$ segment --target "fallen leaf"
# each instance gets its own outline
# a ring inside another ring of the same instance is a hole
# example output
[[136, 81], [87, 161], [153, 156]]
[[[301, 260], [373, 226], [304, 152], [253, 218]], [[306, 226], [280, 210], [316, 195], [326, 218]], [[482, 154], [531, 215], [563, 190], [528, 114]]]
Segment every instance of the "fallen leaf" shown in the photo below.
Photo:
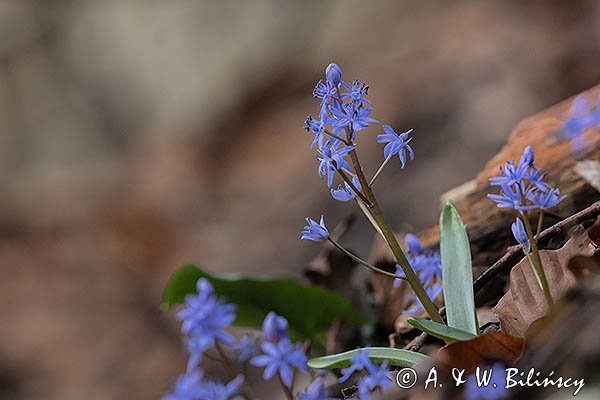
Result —
[[[494, 313], [498, 316], [502, 331], [508, 334], [519, 337], [525, 337], [528, 328], [536, 321], [545, 316], [548, 312], [549, 308], [537, 276], [528, 259], [524, 257], [518, 264], [513, 267], [510, 273], [509, 289], [493, 309]], [[577, 279], [575, 275], [568, 267], [569, 262], [575, 255], [591, 256], [594, 252], [596, 247], [582, 227], [578, 227], [574, 232], [569, 240], [562, 248], [555, 250], [540, 250], [540, 255], [552, 296], [555, 301], [559, 300], [568, 290], [576, 285]]]
[[436, 358], [449, 369], [456, 368], [466, 369], [466, 375], [471, 373], [479, 366], [484, 365], [491, 361], [502, 361], [506, 365], [513, 365], [520, 357], [524, 350], [525, 341], [520, 338], [508, 335], [504, 333], [492, 331], [489, 331], [473, 339], [466, 341], [458, 341], [447, 345], [440, 349]]

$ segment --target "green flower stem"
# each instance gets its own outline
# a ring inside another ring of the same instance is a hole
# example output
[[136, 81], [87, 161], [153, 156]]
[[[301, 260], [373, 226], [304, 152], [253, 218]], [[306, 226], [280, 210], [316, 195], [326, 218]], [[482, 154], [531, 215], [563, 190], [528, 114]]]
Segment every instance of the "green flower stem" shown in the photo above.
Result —
[[547, 279], [542, 264], [536, 237], [534, 236], [532, 228], [527, 214], [523, 215], [523, 219], [525, 227], [530, 243], [534, 269], [535, 269], [540, 280], [543, 291], [546, 298], [549, 306], [552, 307], [554, 303], [552, 297]]
[[362, 259], [343, 247], [343, 246], [329, 236], [328, 239], [335, 247], [348, 256], [358, 263], [373, 271], [374, 272], [391, 277], [395, 279], [401, 279], [406, 280], [406, 278], [381, 269], [376, 267], [369, 263], [363, 260]]
[[[416, 296], [431, 319], [437, 323], [445, 324], [437, 308], [428, 295], [418, 277], [411, 266], [403, 252], [391, 228], [385, 219], [372, 190], [365, 176], [355, 148], [349, 154], [351, 158], [353, 166], [363, 189], [363, 193], [373, 206], [370, 209], [375, 220], [398, 263], [402, 269], [408, 281]], [[347, 141], [352, 143], [352, 130], [347, 126], [345, 130]], [[341, 95], [338, 88], [337, 93], [337, 100], [342, 103]]]
[[389, 155], [382, 163], [374, 175], [371, 179], [369, 183], [369, 187], [372, 187], [374, 183], [379, 176], [382, 171], [383, 171], [385, 167], [388, 163], [393, 157], [393, 155]]
[[445, 324], [436, 306], [429, 297], [420, 281], [403, 252], [391, 228], [385, 219], [378, 204], [373, 192], [367, 182], [361, 167], [356, 150], [352, 150], [350, 154], [354, 167], [366, 197], [370, 199], [372, 204], [371, 211], [374, 218], [397, 261], [404, 273], [411, 287], [427, 313], [432, 320], [441, 324]]
[[542, 230], [543, 223], [544, 211], [542, 210], [540, 210], [539, 215], [536, 233], [535, 236], [535, 240], [537, 241]]

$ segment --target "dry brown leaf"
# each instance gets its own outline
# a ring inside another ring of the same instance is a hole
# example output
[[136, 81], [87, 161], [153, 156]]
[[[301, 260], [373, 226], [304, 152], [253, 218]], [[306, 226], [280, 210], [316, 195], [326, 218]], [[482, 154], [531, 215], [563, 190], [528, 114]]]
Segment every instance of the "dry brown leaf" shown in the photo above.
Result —
[[477, 367], [485, 364], [492, 360], [502, 361], [506, 365], [512, 365], [519, 359], [523, 352], [525, 343], [523, 339], [505, 334], [500, 332], [489, 331], [469, 341], [458, 341], [447, 345], [440, 349], [436, 357], [448, 368], [458, 368], [465, 369], [467, 374], [472, 373]]
[[[548, 311], [548, 305], [537, 276], [528, 259], [524, 257], [518, 264], [513, 267], [510, 273], [510, 282], [509, 289], [493, 309], [499, 319], [502, 331], [508, 334], [519, 337], [525, 337], [527, 330], [533, 323], [546, 315]], [[570, 288], [574, 287], [577, 281], [576, 277], [568, 267], [569, 260], [578, 255], [589, 256], [594, 253], [596, 246], [590, 239], [587, 233], [581, 227], [563, 247], [557, 250], [543, 250], [539, 252], [554, 301], [561, 298]]]

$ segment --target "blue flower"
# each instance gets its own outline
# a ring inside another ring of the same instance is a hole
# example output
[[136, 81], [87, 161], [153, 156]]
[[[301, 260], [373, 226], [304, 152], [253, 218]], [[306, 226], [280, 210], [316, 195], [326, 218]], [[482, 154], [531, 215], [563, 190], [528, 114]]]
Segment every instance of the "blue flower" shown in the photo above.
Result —
[[382, 127], [385, 133], [377, 136], [377, 143], [388, 143], [384, 148], [384, 158], [397, 154], [399, 156], [401, 163], [401, 167], [405, 168], [407, 152], [410, 160], [414, 160], [414, 152], [408, 143], [413, 139], [408, 136], [413, 130], [411, 129], [399, 135], [395, 132], [391, 126], [387, 125], [383, 125]]
[[[331, 194], [333, 198], [339, 201], [345, 202], [355, 198], [357, 194], [355, 192], [348, 183], [344, 182], [344, 188], [340, 184], [337, 189], [331, 189]], [[352, 179], [352, 182], [357, 189], [361, 192], [362, 188], [359, 180], [355, 175]]]
[[491, 373], [491, 376], [487, 385], [483, 379], [483, 370], [480, 370], [480, 378], [481, 388], [478, 383], [477, 376], [473, 374], [467, 377], [465, 392], [465, 400], [499, 400], [507, 397], [508, 391], [505, 387], [506, 381], [506, 371], [503, 365], [499, 363], [495, 363], [489, 370], [486, 370], [487, 376]]
[[415, 254], [415, 255], [421, 253], [421, 243], [417, 236], [413, 235], [415, 234], [408, 233], [405, 237], [405, 242], [408, 248], [410, 253]]
[[320, 148], [323, 146], [324, 138], [324, 132], [327, 121], [327, 116], [321, 113], [321, 120], [316, 120], [310, 115], [306, 118], [304, 128], [308, 131], [306, 132], [311, 132], [315, 134], [315, 138], [311, 144], [311, 149], [318, 143]]
[[342, 374], [343, 375], [339, 378], [339, 382], [342, 383], [346, 381], [356, 372], [364, 370], [372, 370], [376, 369], [369, 357], [370, 348], [365, 348], [358, 351], [351, 359], [351, 365], [348, 367], [341, 370]]
[[244, 380], [241, 375], [225, 385], [216, 382], [203, 380], [202, 373], [198, 370], [192, 370], [187, 372], [178, 379], [171, 393], [163, 397], [162, 400], [227, 400], [231, 399], [239, 393], [239, 389]]
[[194, 369], [186, 372], [186, 373], [179, 377], [170, 393], [162, 397], [162, 400], [196, 400], [203, 393], [202, 382], [202, 374], [198, 369]]
[[342, 383], [346, 381], [356, 372], [363, 372], [366, 374], [360, 378], [357, 382], [360, 400], [369, 399], [369, 393], [378, 388], [385, 390], [391, 385], [391, 381], [387, 375], [388, 371], [388, 366], [386, 362], [379, 366], [378, 366], [369, 359], [369, 348], [365, 348], [360, 351], [354, 356], [351, 359], [351, 366], [346, 368], [342, 369], [342, 377], [339, 378], [339, 382]]
[[[415, 235], [407, 234], [405, 240], [408, 248], [407, 259], [422, 283], [428, 296], [433, 300], [441, 294], [443, 289], [442, 283], [442, 271], [441, 258], [439, 252], [423, 252], [420, 240]], [[418, 312], [423, 308], [419, 300], [415, 295], [416, 305], [412, 308], [404, 311], [403, 314], [412, 314]], [[404, 273], [400, 265], [396, 264], [396, 275], [404, 276]], [[394, 287], [398, 287], [402, 281], [401, 279], [394, 279]]]
[[595, 109], [590, 111], [589, 99], [586, 93], [583, 93], [576, 97], [573, 102], [568, 116], [564, 123], [561, 127], [561, 131], [564, 137], [572, 141], [573, 151], [576, 152], [583, 150], [586, 146], [586, 140], [584, 136], [585, 130], [595, 127], [596, 129], [600, 128], [600, 104], [597, 105]]
[[383, 392], [391, 386], [391, 381], [387, 374], [389, 373], [388, 363], [384, 363], [379, 366], [371, 370], [369, 370], [367, 375], [363, 377], [357, 382], [359, 397], [362, 400], [368, 400], [372, 391], [379, 389]]
[[333, 117], [329, 122], [334, 128], [333, 133], [337, 135], [342, 132], [346, 127], [351, 127], [353, 136], [352, 139], [355, 140], [355, 133], [368, 127], [369, 122], [379, 122], [376, 120], [369, 117], [373, 109], [361, 106], [355, 107], [353, 103], [343, 103], [341, 107], [339, 104], [335, 103], [329, 108]]
[[290, 388], [292, 384], [294, 372], [294, 368], [299, 370], [306, 371], [306, 357], [300, 344], [293, 345], [286, 337], [275, 343], [267, 341], [263, 343], [261, 347], [264, 354], [252, 358], [251, 364], [258, 367], [265, 367], [263, 377], [266, 381], [271, 378], [277, 373], [286, 387]]
[[233, 337], [223, 329], [232, 324], [236, 317], [235, 312], [235, 306], [222, 303], [214, 296], [212, 287], [208, 280], [202, 278], [196, 283], [197, 290], [197, 294], [186, 295], [184, 308], [177, 313], [177, 318], [182, 321], [182, 333], [187, 336], [186, 341], [190, 352], [192, 356], [190, 359], [192, 365], [199, 361], [201, 354], [207, 349], [213, 345], [215, 341], [221, 342], [227, 345], [232, 345], [234, 341]]
[[301, 240], [305, 239], [317, 242], [321, 242], [329, 237], [329, 232], [325, 225], [323, 216], [322, 215], [319, 223], [318, 223], [310, 218], [306, 218], [307, 224], [301, 233]]
[[330, 63], [326, 69], [326, 80], [332, 84], [336, 86], [340, 84], [342, 79], [342, 71], [340, 67], [336, 64], [334, 63]]
[[[266, 340], [273, 342], [278, 342], [279, 340], [288, 338], [288, 321], [284, 317], [280, 316], [273, 312], [269, 312], [263, 321], [262, 330], [264, 334]], [[319, 230], [323, 228], [327, 231], [324, 227], [323, 218], [321, 216], [321, 224], [317, 226]], [[306, 218], [310, 226], [311, 223], [315, 224], [317, 223], [309, 218]], [[328, 236], [328, 231], [325, 235]]]
[[321, 147], [317, 150], [319, 154], [316, 159], [320, 162], [318, 169], [318, 173], [321, 178], [327, 176], [327, 181], [328, 187], [331, 187], [336, 169], [340, 169], [344, 168], [351, 171], [351, 167], [345, 159], [345, 158], [354, 148], [354, 146], [347, 146], [339, 147], [339, 143], [331, 147]]
[[313, 91], [313, 97], [321, 99], [321, 107], [322, 109], [328, 105], [332, 99], [336, 98], [337, 92], [337, 87], [328, 81], [323, 82], [321, 79], [316, 85]]
[[342, 99], [349, 99], [352, 101], [353, 105], [359, 107], [364, 103], [368, 104], [372, 106], [374, 104], [365, 98], [368, 93], [369, 86], [364, 83], [358, 80], [354, 80], [352, 87], [345, 85], [349, 93], [342, 93], [341, 95]]
[[527, 195], [527, 199], [531, 201], [532, 204], [538, 207], [543, 210], [549, 209], [555, 206], [565, 199], [566, 195], [561, 196], [559, 189], [555, 188], [551, 188], [546, 191], [540, 190], [536, 190], [530, 191]]
[[528, 254], [530, 250], [530, 244], [529, 239], [524, 226], [523, 222], [520, 218], [516, 218], [515, 222], [512, 223], [511, 228], [513, 235], [516, 240], [522, 247], [525, 254]]
[[329, 397], [325, 388], [324, 382], [322, 378], [316, 378], [304, 392], [298, 395], [297, 400], [340, 400], [337, 398]]
[[501, 173], [499, 176], [490, 178], [490, 183], [501, 187], [500, 194], [488, 194], [488, 198], [496, 202], [499, 208], [513, 208], [518, 211], [523, 211], [542, 208], [543, 209], [551, 208], [559, 203], [563, 200], [565, 196], [560, 196], [559, 192], [546, 182], [544, 180], [547, 174], [534, 166], [534, 153], [531, 146], [527, 146], [522, 155], [518, 165], [516, 165], [512, 162], [506, 162], [505, 167], [500, 169]]
[[249, 360], [253, 357], [258, 354], [257, 342], [255, 338], [248, 334], [244, 334], [241, 339], [232, 346], [233, 351], [240, 362], [244, 362]]

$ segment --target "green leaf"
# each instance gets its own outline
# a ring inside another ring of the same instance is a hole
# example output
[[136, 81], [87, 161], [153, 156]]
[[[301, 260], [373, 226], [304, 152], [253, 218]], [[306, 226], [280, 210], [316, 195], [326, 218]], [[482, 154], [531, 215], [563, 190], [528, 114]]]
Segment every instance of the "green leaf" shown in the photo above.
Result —
[[442, 324], [426, 319], [409, 317], [407, 322], [416, 328], [433, 336], [446, 341], [463, 341], [472, 339], [478, 336], [465, 331]]
[[476, 335], [480, 334], [477, 324], [473, 288], [473, 282], [471, 256], [468, 236], [459, 214], [452, 202], [446, 202], [440, 217], [440, 244], [442, 264], [443, 289], [448, 326]]
[[227, 302], [237, 305], [235, 325], [249, 327], [261, 327], [265, 316], [269, 311], [273, 311], [287, 319], [293, 335], [302, 338], [308, 338], [319, 343], [335, 318], [345, 322], [359, 324], [368, 322], [368, 317], [358, 311], [340, 294], [318, 286], [302, 284], [290, 278], [274, 277], [244, 277], [232, 274], [226, 275], [211, 274], [193, 265], [185, 265], [173, 274], [164, 291], [162, 308], [167, 310], [183, 302], [187, 294], [196, 293], [196, 282], [201, 278], [206, 278], [213, 286], [216, 294]]
[[[374, 361], [381, 362], [387, 361], [390, 365], [405, 367], [411, 366], [417, 363], [428, 359], [429, 357], [423, 354], [406, 350], [393, 348], [381, 347], [369, 347], [369, 358]], [[315, 369], [330, 369], [347, 367], [351, 365], [351, 358], [356, 355], [361, 351], [366, 351], [363, 349], [356, 349], [337, 354], [315, 358], [308, 361], [308, 367]]]

